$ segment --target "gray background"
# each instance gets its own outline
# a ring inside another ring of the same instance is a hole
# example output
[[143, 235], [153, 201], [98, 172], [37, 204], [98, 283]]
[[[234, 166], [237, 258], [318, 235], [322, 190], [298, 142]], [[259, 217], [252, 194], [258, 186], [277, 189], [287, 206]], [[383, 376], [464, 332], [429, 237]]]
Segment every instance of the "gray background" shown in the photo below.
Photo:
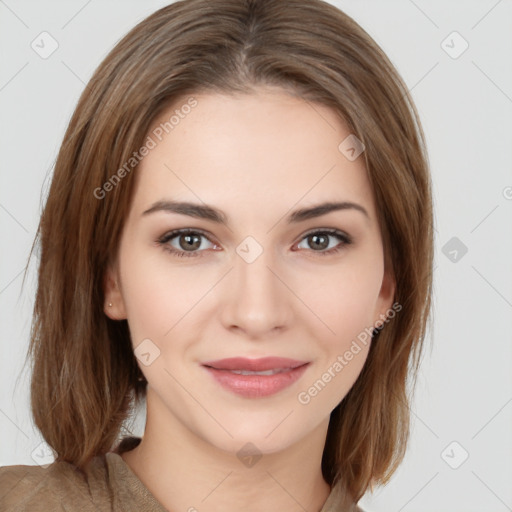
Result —
[[[360, 501], [367, 512], [394, 511], [500, 512], [512, 509], [512, 227], [512, 143], [512, 2], [508, 0], [453, 1], [431, 0], [342, 0], [333, 3], [355, 18], [386, 51], [411, 89], [425, 129], [432, 168], [436, 214], [436, 249], [434, 322], [412, 406], [412, 438], [406, 459], [388, 485]], [[21, 373], [28, 340], [35, 285], [34, 263], [22, 291], [22, 274], [36, 229], [46, 186], [67, 124], [77, 100], [92, 72], [120, 37], [142, 19], [169, 1], [56, 1], [0, 0], [0, 170], [0, 325], [1, 369], [0, 429], [3, 434], [0, 449], [0, 465], [45, 463], [51, 460], [30, 420], [28, 396], [28, 372]], [[56, 51], [44, 60], [30, 45], [45, 30], [59, 43]], [[130, 428], [140, 435], [144, 418], [141, 411]]]

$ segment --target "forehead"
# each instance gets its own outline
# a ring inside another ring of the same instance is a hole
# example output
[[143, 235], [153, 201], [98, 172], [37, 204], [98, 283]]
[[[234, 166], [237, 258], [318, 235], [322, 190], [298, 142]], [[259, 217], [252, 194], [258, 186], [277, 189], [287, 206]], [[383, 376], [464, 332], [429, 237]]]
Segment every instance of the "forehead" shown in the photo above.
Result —
[[346, 125], [332, 109], [291, 95], [282, 90], [265, 88], [252, 93], [235, 95], [212, 93], [192, 94], [178, 100], [155, 120], [148, 134], [155, 145], [139, 163], [134, 207], [142, 211], [152, 201], [167, 199], [191, 200], [220, 205], [227, 211], [232, 207], [260, 210], [278, 205], [281, 212], [297, 204], [316, 203], [320, 201], [341, 200], [362, 202], [373, 215], [373, 202], [363, 156], [350, 161], [339, 145], [351, 135]]

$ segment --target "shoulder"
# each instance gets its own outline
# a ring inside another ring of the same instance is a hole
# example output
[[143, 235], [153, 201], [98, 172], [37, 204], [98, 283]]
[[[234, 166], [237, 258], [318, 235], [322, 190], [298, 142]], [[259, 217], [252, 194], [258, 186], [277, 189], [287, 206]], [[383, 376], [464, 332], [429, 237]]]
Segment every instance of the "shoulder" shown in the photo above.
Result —
[[101, 512], [105, 510], [110, 510], [108, 486], [108, 476], [105, 456], [97, 456], [91, 462], [86, 472], [81, 471], [73, 465], [63, 461], [55, 462], [46, 466], [17, 465], [0, 467], [0, 512], [35, 512], [53, 510], [75, 510]]

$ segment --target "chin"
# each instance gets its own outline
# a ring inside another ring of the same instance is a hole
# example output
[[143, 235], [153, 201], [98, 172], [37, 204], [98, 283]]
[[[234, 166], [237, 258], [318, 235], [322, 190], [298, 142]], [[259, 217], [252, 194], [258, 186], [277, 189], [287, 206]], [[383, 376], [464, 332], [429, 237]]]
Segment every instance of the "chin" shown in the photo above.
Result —
[[231, 436], [222, 434], [212, 437], [210, 431], [204, 438], [206, 442], [224, 451], [238, 455], [241, 450], [253, 450], [262, 454], [269, 454], [283, 451], [295, 443], [300, 441], [308, 433], [301, 431], [299, 425], [288, 424], [286, 427], [280, 423], [286, 415], [268, 422], [256, 422], [248, 421], [244, 423], [225, 425]]

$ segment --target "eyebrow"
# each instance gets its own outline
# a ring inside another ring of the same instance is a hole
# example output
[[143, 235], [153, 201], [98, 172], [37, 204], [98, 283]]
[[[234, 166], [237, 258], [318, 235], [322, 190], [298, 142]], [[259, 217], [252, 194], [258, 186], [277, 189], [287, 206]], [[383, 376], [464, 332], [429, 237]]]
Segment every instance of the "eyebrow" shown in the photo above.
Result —
[[[162, 212], [175, 213], [197, 218], [209, 220], [224, 225], [228, 226], [228, 219], [224, 212], [214, 207], [204, 204], [200, 204], [167, 200], [159, 200], [148, 209], [143, 212], [142, 216], [157, 212]], [[356, 203], [347, 201], [341, 202], [327, 202], [309, 207], [296, 210], [287, 217], [287, 223], [292, 224], [300, 222], [325, 215], [331, 212], [343, 210], [355, 210], [360, 212], [369, 218], [367, 210], [362, 206]]]

